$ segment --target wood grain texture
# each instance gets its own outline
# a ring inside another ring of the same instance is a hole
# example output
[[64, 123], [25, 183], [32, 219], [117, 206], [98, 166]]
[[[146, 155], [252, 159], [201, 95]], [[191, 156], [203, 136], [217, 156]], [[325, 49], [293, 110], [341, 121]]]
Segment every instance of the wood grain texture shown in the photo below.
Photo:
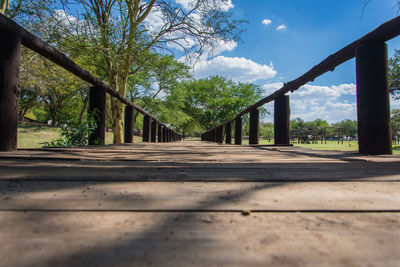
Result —
[[231, 266], [400, 266], [400, 158], [396, 156], [379, 156], [369, 157], [350, 152], [316, 151], [293, 147], [236, 146], [202, 142], [179, 142], [175, 143], [136, 143], [132, 144], [75, 148], [31, 149], [0, 153], [0, 251], [1, 265], [8, 266]]

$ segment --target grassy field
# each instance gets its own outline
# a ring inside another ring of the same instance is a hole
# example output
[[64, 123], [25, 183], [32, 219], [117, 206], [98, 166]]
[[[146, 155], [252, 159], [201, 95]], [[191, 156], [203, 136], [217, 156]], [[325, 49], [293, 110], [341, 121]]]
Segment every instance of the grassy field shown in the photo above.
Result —
[[17, 140], [18, 144], [18, 148], [35, 148], [42, 147], [44, 142], [49, 142], [56, 139], [60, 137], [59, 132], [59, 128], [55, 128], [46, 126], [33, 125], [27, 124], [20, 124], [18, 128], [18, 135]]
[[[18, 128], [18, 148], [39, 148], [44, 146], [44, 142], [49, 142], [54, 140], [60, 137], [60, 128], [37, 125], [27, 124], [20, 124]], [[325, 150], [348, 151], [358, 151], [358, 143], [354, 141], [350, 142], [345, 142], [342, 144], [335, 141], [327, 141], [327, 144], [321, 144], [320, 142], [317, 144], [294, 144], [294, 146], [318, 150]], [[105, 144], [112, 144], [113, 134], [110, 132], [106, 132], [106, 137]], [[273, 145], [273, 140], [260, 140], [260, 145]], [[400, 154], [400, 145], [393, 145], [393, 154]], [[135, 135], [134, 142], [141, 142], [141, 137], [136, 137]], [[248, 145], [248, 140], [243, 140], [242, 143], [244, 145]], [[198, 137], [196, 140], [200, 140]]]
[[[36, 124], [19, 124], [18, 129], [18, 148], [38, 148], [43, 147], [45, 142], [50, 142], [56, 139], [60, 138], [60, 128], [54, 127], [43, 126]], [[113, 136], [113, 132], [106, 132], [106, 136], [105, 141], [106, 144], [112, 144]], [[136, 137], [135, 135], [134, 142], [138, 142], [141, 141], [141, 137]]]
[[[296, 146], [310, 149], [321, 150], [343, 151], [358, 151], [358, 142], [356, 141], [344, 141], [343, 144], [336, 141], [327, 141], [325, 145], [325, 143], [321, 144], [320, 140], [317, 144], [294, 144], [294, 146]], [[273, 145], [275, 141], [271, 140], [262, 140], [264, 139], [260, 140], [260, 145]], [[400, 154], [400, 145], [393, 145], [393, 153], [396, 154]], [[244, 145], [248, 145], [250, 141], [246, 140], [242, 140], [242, 144]], [[232, 140], [232, 143], [234, 143], [234, 140]]]

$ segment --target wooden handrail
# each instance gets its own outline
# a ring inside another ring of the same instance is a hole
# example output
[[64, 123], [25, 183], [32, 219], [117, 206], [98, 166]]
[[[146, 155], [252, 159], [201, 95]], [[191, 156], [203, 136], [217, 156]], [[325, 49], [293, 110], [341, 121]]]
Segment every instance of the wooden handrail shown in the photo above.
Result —
[[125, 97], [121, 95], [118, 91], [112, 88], [107, 84], [94, 76], [88, 71], [78, 65], [64, 54], [34, 35], [14, 21], [1, 14], [0, 15], [0, 31], [5, 31], [12, 32], [20, 36], [22, 45], [34, 51], [85, 81], [94, 86], [104, 88], [108, 94], [117, 99], [124, 104], [132, 107], [142, 114], [148, 116], [163, 126], [168, 127], [151, 114], [139, 106], [133, 103]]
[[245, 114], [249, 113], [251, 109], [257, 108], [274, 100], [279, 95], [295, 91], [309, 82], [313, 81], [318, 77], [329, 71], [333, 71], [338, 66], [355, 57], [355, 53], [356, 49], [366, 43], [385, 42], [394, 38], [400, 35], [400, 15], [391, 20], [384, 23], [377, 28], [333, 54], [329, 56], [324, 60], [296, 79], [284, 84], [283, 87], [240, 112], [235, 118], [229, 121], [220, 124], [214, 127], [216, 128], [226, 124], [235, 121], [235, 119], [239, 118]]

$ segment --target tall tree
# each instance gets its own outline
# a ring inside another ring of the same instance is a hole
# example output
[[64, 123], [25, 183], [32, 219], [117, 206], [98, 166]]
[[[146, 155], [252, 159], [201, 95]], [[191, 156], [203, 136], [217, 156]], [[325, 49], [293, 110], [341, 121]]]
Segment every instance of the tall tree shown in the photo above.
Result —
[[218, 124], [234, 118], [241, 110], [254, 103], [262, 97], [262, 89], [258, 86], [253, 84], [237, 83], [219, 76], [207, 78], [183, 83], [184, 86], [187, 93], [184, 103], [185, 105], [183, 109], [185, 113], [189, 115], [200, 124], [203, 129], [208, 129]]
[[399, 99], [400, 97], [400, 50], [395, 50], [394, 56], [389, 59], [389, 90], [392, 94], [395, 99]]
[[[84, 37], [78, 45], [84, 46], [95, 55], [101, 55], [101, 60], [92, 60], [100, 68], [104, 69], [105, 76], [111, 87], [117, 89], [121, 95], [126, 95], [129, 75], [138, 70], [132, 66], [141, 66], [141, 62], [147, 59], [141, 55], [148, 53], [148, 49], [167, 49], [171, 46], [177, 46], [188, 53], [192, 52], [201, 53], [208, 47], [212, 47], [215, 43], [220, 41], [237, 40], [241, 31], [238, 26], [242, 22], [233, 20], [230, 13], [223, 9], [225, 0], [197, 0], [184, 5], [178, 4], [182, 1], [148, 0], [63, 0], [65, 14], [59, 14], [59, 20], [70, 25], [66, 27], [71, 33]], [[116, 100], [112, 99], [112, 106], [114, 126], [114, 143], [120, 143], [123, 139], [123, 104]], [[66, 13], [73, 14], [76, 18], [72, 17]]]

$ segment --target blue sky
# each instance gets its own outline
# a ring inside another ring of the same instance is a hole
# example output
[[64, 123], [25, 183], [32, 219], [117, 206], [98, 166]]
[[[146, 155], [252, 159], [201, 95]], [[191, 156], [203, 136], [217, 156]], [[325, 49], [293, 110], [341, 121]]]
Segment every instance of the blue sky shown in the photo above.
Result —
[[[213, 50], [206, 51], [200, 58], [193, 67], [194, 78], [203, 78], [214, 75], [221, 75], [238, 82], [250, 82], [260, 85], [264, 90], [264, 96], [268, 95], [281, 87], [282, 83], [295, 79], [332, 54], [376, 28], [383, 23], [399, 15], [396, 0], [216, 0], [219, 4], [221, 10], [233, 13], [234, 18], [249, 21], [243, 25], [246, 31], [242, 36], [242, 42], [230, 42], [216, 41]], [[341, 65], [334, 71], [324, 75], [292, 94], [290, 98], [292, 119], [299, 117], [307, 121], [319, 118], [324, 119], [331, 123], [347, 119], [357, 120], [356, 111], [355, 65], [354, 59]], [[151, 32], [157, 33], [163, 25], [162, 17], [160, 10], [154, 9], [145, 20], [146, 27]], [[400, 37], [388, 42], [389, 57], [393, 55], [395, 49], [400, 49]], [[182, 47], [169, 43], [169, 48], [174, 51], [177, 59], [190, 63], [182, 57]], [[196, 0], [173, 0], [189, 11]], [[189, 37], [180, 44], [189, 47], [196, 44], [196, 40]], [[270, 122], [273, 118], [273, 102], [264, 106], [272, 113], [265, 120]], [[400, 102], [391, 99], [391, 108], [400, 108]], [[193, 14], [192, 19], [201, 23], [200, 15]], [[369, 3], [365, 8], [365, 1]]]
[[[223, 75], [240, 82], [252, 82], [264, 87], [266, 96], [280, 87], [281, 83], [295, 79], [328, 56], [382, 24], [398, 15], [398, 11], [394, 0], [372, 0], [363, 12], [365, 0], [238, 0], [227, 0], [230, 12], [237, 18], [246, 19], [249, 23], [244, 25], [246, 32], [242, 35], [243, 43], [235, 43], [221, 44], [214, 52], [213, 57], [205, 58], [193, 68], [195, 77], [200, 78], [215, 74]], [[352, 60], [339, 67], [333, 72], [325, 74], [310, 84], [291, 95], [291, 101], [292, 119], [300, 117], [306, 120], [321, 118], [333, 122], [345, 119], [356, 119], [355, 72], [355, 64]], [[395, 49], [400, 49], [400, 37], [388, 42], [390, 57]], [[392, 101], [392, 107], [400, 107], [398, 101]], [[274, 105], [268, 103], [267, 109], [272, 110]], [[191, 0], [175, 0], [183, 3]], [[272, 120], [271, 116], [265, 120]]]

